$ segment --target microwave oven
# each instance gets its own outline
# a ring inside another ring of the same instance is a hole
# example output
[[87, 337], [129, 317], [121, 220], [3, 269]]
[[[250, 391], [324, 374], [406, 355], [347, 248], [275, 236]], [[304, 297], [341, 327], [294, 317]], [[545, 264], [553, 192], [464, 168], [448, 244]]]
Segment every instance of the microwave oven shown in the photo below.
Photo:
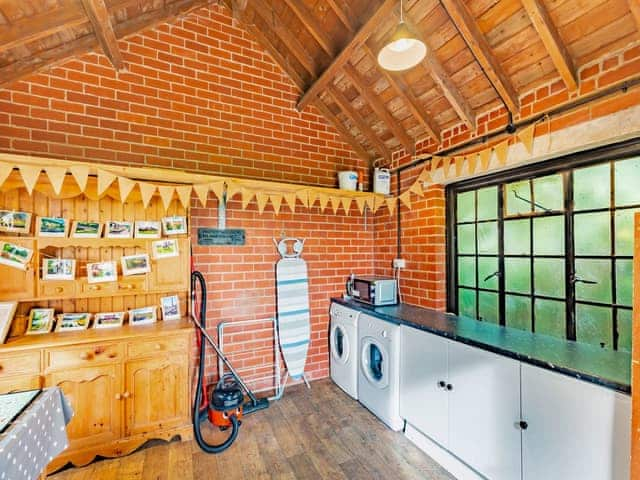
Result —
[[369, 276], [354, 276], [349, 282], [349, 291], [347, 293], [355, 300], [375, 306], [394, 305], [397, 303], [397, 284], [396, 279], [387, 277]]

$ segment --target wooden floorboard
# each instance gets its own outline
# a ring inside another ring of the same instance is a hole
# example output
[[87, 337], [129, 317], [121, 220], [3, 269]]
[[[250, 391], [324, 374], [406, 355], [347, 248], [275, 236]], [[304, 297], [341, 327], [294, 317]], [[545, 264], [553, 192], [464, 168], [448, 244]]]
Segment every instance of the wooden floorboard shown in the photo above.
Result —
[[[345, 480], [360, 479], [412, 479], [449, 480], [453, 478], [429, 457], [412, 445], [402, 434], [389, 430], [372, 414], [337, 388], [330, 380], [314, 381], [310, 390], [303, 385], [288, 388], [282, 400], [272, 403], [270, 408], [245, 418], [236, 441], [229, 450], [217, 455], [204, 454], [194, 441], [163, 443], [144, 448], [126, 457], [97, 461], [83, 468], [71, 468], [48, 477], [53, 480], [193, 480], [200, 479], [251, 480], [284, 479], [296, 480], [309, 479]], [[205, 427], [205, 436], [215, 434], [218, 442], [220, 433]]]

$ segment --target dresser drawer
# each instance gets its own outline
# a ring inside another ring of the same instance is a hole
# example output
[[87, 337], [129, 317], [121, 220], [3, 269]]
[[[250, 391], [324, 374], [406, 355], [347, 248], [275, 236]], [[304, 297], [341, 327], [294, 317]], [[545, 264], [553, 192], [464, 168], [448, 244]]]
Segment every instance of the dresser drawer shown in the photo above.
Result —
[[0, 376], [0, 394], [23, 391], [27, 390], [38, 389], [42, 387], [42, 378], [38, 375], [19, 375], [21, 376], [5, 377]]
[[118, 290], [118, 286], [117, 282], [90, 283], [83, 281], [80, 285], [80, 287], [82, 294], [89, 295], [93, 294], [97, 295], [116, 293]]
[[30, 352], [25, 352], [6, 354], [0, 353], [0, 378], [3, 378], [14, 375], [37, 374], [40, 372], [41, 364], [40, 351], [32, 351]]
[[128, 292], [145, 292], [147, 288], [147, 275], [140, 275], [138, 276], [126, 277], [118, 281], [118, 285], [117, 287], [119, 292], [127, 293]]
[[69, 296], [75, 294], [75, 282], [71, 281], [47, 281], [41, 280], [39, 283], [39, 291], [41, 296], [51, 297], [54, 296]]
[[186, 337], [172, 338], [165, 338], [147, 341], [130, 342], [128, 345], [128, 357], [133, 358], [152, 355], [165, 352], [187, 352], [188, 348], [188, 340]]
[[123, 358], [123, 345], [117, 344], [90, 344], [82, 346], [63, 348], [59, 349], [47, 350], [45, 356], [48, 370], [56, 370], [65, 368], [89, 366], [100, 364], [118, 362]]

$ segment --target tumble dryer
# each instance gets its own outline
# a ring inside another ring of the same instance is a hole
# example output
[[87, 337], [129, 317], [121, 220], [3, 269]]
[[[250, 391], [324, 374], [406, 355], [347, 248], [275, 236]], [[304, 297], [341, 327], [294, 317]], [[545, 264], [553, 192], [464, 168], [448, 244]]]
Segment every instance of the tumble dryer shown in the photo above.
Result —
[[344, 306], [333, 302], [330, 309], [330, 366], [330, 374], [333, 381], [350, 396], [358, 400], [358, 377], [357, 373], [358, 365], [358, 334], [357, 334], [359, 311]]

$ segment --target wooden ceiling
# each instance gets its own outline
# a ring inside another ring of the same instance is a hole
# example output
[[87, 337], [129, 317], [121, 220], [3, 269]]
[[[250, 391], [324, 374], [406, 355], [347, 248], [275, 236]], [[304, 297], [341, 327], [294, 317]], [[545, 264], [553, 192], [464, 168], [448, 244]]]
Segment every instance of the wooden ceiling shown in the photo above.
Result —
[[[301, 91], [298, 110], [314, 104], [363, 158], [390, 160], [392, 151], [400, 147], [411, 153], [416, 142], [429, 137], [439, 144], [442, 131], [462, 122], [474, 131], [478, 115], [502, 105], [516, 115], [519, 111], [519, 96], [546, 82], [561, 79], [570, 92], [579, 92], [579, 68], [624, 46], [640, 40], [640, 0], [405, 0], [404, 7], [406, 24], [429, 46], [427, 56], [420, 65], [403, 73], [390, 73], [376, 66], [376, 54], [399, 21], [399, 0], [219, 0], [274, 58]], [[101, 48], [117, 70], [126, 67], [118, 48], [117, 39], [186, 11], [216, 2], [205, 0], [0, 0], [0, 87], [42, 67], [94, 48]]]

